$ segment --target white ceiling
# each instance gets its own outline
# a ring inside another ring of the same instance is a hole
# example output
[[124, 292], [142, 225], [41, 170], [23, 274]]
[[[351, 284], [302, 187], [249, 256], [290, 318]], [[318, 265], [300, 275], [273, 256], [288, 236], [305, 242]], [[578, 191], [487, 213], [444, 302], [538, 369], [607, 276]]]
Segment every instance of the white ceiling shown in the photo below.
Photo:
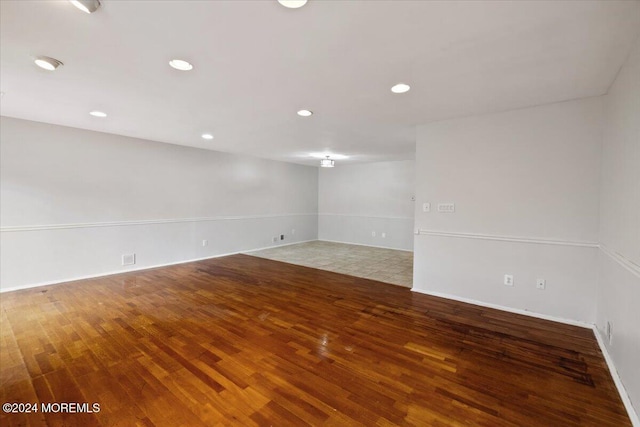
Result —
[[[349, 162], [414, 158], [415, 125], [447, 118], [490, 112], [603, 94], [615, 77], [640, 29], [640, 1], [484, 1], [452, 2], [422, 1], [343, 1], [311, 0], [303, 9], [285, 9], [274, 0], [246, 1], [128, 1], [102, 0], [103, 7], [89, 16], [65, 1], [2, 1], [1, 5], [0, 63], [1, 111], [3, 115], [171, 143], [316, 165], [309, 153], [327, 150], [351, 156]], [[31, 59], [39, 54], [54, 57], [66, 64], [54, 72], [40, 70]], [[196, 66], [192, 72], [178, 72], [167, 65], [171, 58], [187, 59]], [[412, 90], [405, 94], [392, 94], [389, 87], [398, 82], [410, 83]], [[90, 110], [102, 110], [110, 114], [105, 120], [88, 116]], [[299, 118], [295, 111], [305, 108], [315, 112], [311, 118]], [[207, 142], [199, 137], [204, 132], [214, 133], [215, 139]]]

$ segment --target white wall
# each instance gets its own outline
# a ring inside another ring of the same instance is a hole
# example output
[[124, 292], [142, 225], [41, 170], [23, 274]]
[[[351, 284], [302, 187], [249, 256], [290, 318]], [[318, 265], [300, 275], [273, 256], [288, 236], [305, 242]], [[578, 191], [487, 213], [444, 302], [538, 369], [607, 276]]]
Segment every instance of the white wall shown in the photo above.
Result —
[[[321, 168], [319, 175], [319, 239], [384, 247], [407, 250], [413, 250], [413, 219], [414, 203], [411, 199], [415, 190], [415, 162], [411, 160], [349, 165], [338, 165], [334, 168]], [[371, 232], [376, 232], [375, 238]]]
[[[0, 169], [1, 266], [0, 287], [7, 289], [176, 262], [280, 244], [317, 239], [318, 168], [166, 144], [3, 117], [0, 123]], [[121, 254], [136, 253], [137, 261], [134, 267], [122, 267]], [[272, 243], [272, 237], [286, 234], [284, 242]], [[202, 247], [202, 239], [208, 240], [208, 246]]]
[[[416, 226], [422, 233], [415, 237], [414, 291], [441, 294], [583, 322], [594, 323], [597, 282], [598, 201], [600, 167], [602, 98], [591, 98], [499, 113], [432, 123], [418, 127], [416, 165]], [[455, 203], [455, 213], [437, 213], [437, 203]], [[515, 287], [508, 287], [502, 283], [504, 274], [514, 274]], [[536, 289], [536, 278], [546, 278], [546, 291]], [[424, 213], [420, 208], [424, 202], [432, 202], [432, 212]]]
[[600, 272], [599, 278], [600, 282], [597, 300], [597, 326], [603, 337], [606, 323], [610, 321], [613, 326], [613, 344], [605, 343], [636, 411], [640, 410], [640, 194], [640, 41], [637, 41], [630, 57], [605, 97], [600, 208], [600, 237], [602, 248], [599, 258]]

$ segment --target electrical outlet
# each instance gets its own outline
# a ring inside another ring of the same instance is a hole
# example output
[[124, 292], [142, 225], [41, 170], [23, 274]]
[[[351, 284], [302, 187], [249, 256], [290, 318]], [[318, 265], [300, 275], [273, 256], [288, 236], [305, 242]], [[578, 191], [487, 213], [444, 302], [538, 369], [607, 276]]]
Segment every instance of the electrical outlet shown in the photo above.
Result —
[[536, 288], [540, 290], [545, 290], [546, 288], [546, 280], [544, 279], [537, 279], [536, 282]]
[[135, 253], [133, 254], [126, 254], [122, 255], [122, 264], [123, 266], [130, 265], [134, 265], [135, 263]]
[[606, 335], [609, 345], [612, 345], [613, 339], [613, 329], [612, 322], [608, 321], [606, 323], [606, 332], [605, 330]]
[[513, 275], [507, 274], [505, 274], [504, 277], [504, 285], [509, 286], [514, 286], [514, 279]]
[[285, 235], [283, 234], [280, 235], [280, 240], [284, 240], [285, 239]]
[[374, 231], [372, 231], [372, 237], [376, 237], [376, 232]]
[[384, 232], [382, 233], [381, 234], [381, 238], [384, 238], [382, 239], [386, 238], [386, 233]]
[[202, 246], [204, 247], [208, 245], [208, 240], [204, 239], [206, 240], [202, 240]]
[[278, 238], [279, 237], [275, 236], [272, 238], [272, 242], [274, 243], [278, 242]]
[[291, 229], [291, 235], [295, 235], [295, 229]]
[[425, 212], [427, 213], [431, 211], [431, 204], [427, 202], [423, 203], [423, 212]]

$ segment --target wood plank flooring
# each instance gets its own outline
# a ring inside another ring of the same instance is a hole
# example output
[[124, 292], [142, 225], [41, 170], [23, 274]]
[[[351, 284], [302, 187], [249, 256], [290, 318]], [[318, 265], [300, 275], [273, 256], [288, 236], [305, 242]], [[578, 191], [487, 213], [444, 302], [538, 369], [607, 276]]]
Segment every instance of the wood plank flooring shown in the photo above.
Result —
[[0, 298], [0, 402], [58, 402], [100, 403], [100, 412], [76, 414], [68, 413], [0, 414], [1, 426], [203, 426], [232, 425], [253, 426], [354, 425], [377, 426], [404, 425], [435, 426], [479, 425], [484, 426], [624, 426], [630, 423], [591, 330], [564, 325], [418, 294], [401, 287], [245, 255], [234, 256], [2, 294]]

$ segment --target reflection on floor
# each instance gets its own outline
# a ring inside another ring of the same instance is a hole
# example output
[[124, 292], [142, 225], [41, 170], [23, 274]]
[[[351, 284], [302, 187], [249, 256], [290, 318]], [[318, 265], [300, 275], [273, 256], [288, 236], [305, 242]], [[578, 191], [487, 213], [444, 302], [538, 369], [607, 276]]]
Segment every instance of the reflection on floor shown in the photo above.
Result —
[[249, 255], [310, 267], [384, 282], [407, 287], [412, 287], [413, 263], [413, 252], [331, 242], [319, 241], [313, 241], [251, 252], [247, 252]]

